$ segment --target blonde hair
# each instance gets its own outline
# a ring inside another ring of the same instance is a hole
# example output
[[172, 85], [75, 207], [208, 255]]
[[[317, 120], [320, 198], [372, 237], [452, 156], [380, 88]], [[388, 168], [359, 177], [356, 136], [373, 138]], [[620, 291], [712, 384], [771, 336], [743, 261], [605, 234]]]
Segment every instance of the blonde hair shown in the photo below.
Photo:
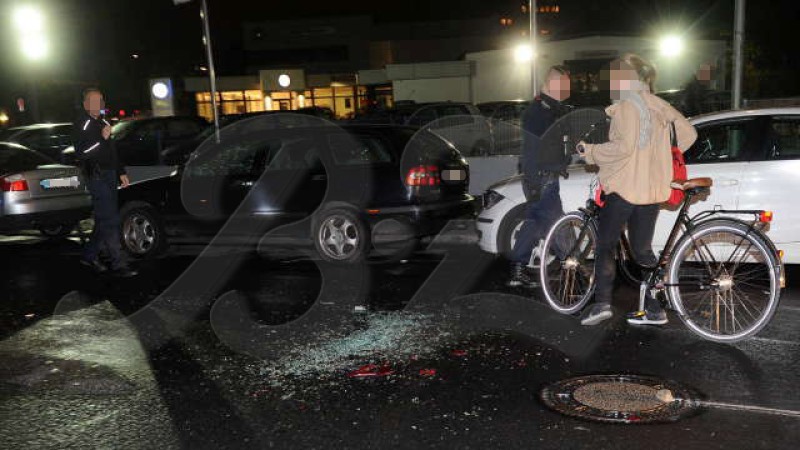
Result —
[[655, 83], [657, 76], [657, 72], [654, 65], [640, 56], [633, 53], [627, 53], [611, 62], [611, 70], [631, 70], [635, 72], [641, 82], [648, 86], [651, 92], [655, 92]]

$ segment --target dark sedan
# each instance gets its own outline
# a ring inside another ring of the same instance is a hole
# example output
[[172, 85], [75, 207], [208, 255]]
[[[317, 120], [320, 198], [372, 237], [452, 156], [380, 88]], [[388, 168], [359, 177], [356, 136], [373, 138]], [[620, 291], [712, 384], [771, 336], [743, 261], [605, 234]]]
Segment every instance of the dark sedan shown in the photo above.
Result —
[[0, 141], [11, 142], [19, 144], [41, 153], [55, 161], [63, 162], [62, 157], [62, 151], [72, 145], [72, 124], [68, 123], [44, 123], [39, 124], [16, 127], [4, 131], [0, 137]]
[[225, 222], [238, 224], [237, 229], [253, 229], [252, 222], [268, 222], [274, 226], [296, 222], [302, 239], [311, 239], [319, 255], [325, 260], [347, 262], [361, 260], [382, 244], [407, 244], [421, 237], [437, 233], [449, 220], [473, 213], [473, 199], [467, 192], [469, 169], [467, 162], [455, 148], [434, 134], [405, 127], [381, 125], [347, 125], [340, 127], [321, 122], [318, 126], [289, 128], [276, 125], [276, 116], [265, 116], [239, 122], [223, 129], [222, 145], [208, 139], [185, 166], [172, 176], [136, 184], [121, 192], [124, 246], [128, 252], [140, 257], [157, 255], [175, 237], [213, 237]]

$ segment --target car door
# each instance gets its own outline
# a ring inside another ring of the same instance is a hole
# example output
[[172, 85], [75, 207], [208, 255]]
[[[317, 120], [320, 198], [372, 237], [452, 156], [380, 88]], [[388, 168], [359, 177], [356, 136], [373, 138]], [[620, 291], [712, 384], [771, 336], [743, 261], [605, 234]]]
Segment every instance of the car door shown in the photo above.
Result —
[[[684, 153], [689, 178], [708, 177], [713, 179], [714, 184], [709, 195], [693, 204], [690, 213], [695, 214], [704, 210], [723, 209], [738, 209], [739, 205], [739, 195], [743, 187], [751, 176], [751, 160], [756, 156], [761, 144], [760, 138], [763, 121], [753, 117], [744, 117], [706, 122], [696, 125], [698, 137], [695, 143]], [[663, 247], [676, 220], [677, 212], [673, 210], [663, 210], [657, 223], [654, 243], [655, 247]]]
[[786, 252], [785, 260], [789, 263], [800, 263], [800, 210], [796, 196], [800, 193], [800, 114], [788, 115], [774, 115], [766, 119], [764, 136], [762, 144], [763, 159], [752, 164], [747, 183], [742, 186], [739, 207], [743, 209], [768, 210], [773, 211], [774, 217], [768, 232], [769, 237], [782, 249]]

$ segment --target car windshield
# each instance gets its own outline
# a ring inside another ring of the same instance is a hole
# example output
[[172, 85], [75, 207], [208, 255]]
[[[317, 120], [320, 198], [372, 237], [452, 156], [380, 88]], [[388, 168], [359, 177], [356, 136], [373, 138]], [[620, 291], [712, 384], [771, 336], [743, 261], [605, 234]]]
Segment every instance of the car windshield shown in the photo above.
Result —
[[54, 162], [45, 156], [37, 152], [21, 146], [7, 145], [0, 145], [0, 175], [26, 171], [35, 169], [43, 165], [54, 164]]
[[117, 140], [125, 139], [127, 136], [137, 128], [137, 121], [133, 120], [129, 120], [127, 121], [122, 121], [114, 125], [112, 129], [112, 139]]

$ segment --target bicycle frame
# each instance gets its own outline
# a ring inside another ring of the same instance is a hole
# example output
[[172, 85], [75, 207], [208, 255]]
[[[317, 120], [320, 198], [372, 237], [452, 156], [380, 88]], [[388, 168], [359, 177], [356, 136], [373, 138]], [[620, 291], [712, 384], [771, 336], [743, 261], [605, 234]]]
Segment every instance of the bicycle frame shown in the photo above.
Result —
[[[678, 240], [686, 233], [711, 220], [715, 220], [714, 216], [723, 215], [725, 220], [735, 221], [748, 227], [749, 231], [761, 235], [768, 244], [775, 255], [781, 270], [781, 283], [784, 283], [783, 269], [778, 252], [773, 243], [756, 226], [759, 222], [758, 218], [765, 211], [759, 210], [732, 210], [718, 209], [701, 212], [691, 217], [689, 211], [692, 201], [696, 196], [708, 192], [710, 188], [698, 188], [687, 191], [664, 248], [660, 253], [656, 266], [644, 266], [638, 263], [632, 253], [629, 259], [642, 271], [644, 276], [640, 285], [640, 310], [644, 310], [644, 302], [646, 291], [654, 288], [662, 290], [673, 285], [658, 282], [663, 278], [663, 272], [672, 257], [672, 252]], [[589, 199], [585, 208], [579, 210], [588, 217], [587, 225], [593, 221], [595, 228], [599, 223], [599, 206], [593, 199]], [[624, 232], [621, 237], [623, 251], [630, 251], [630, 245]], [[748, 222], [731, 216], [753, 216], [755, 220]], [[581, 230], [579, 241], [584, 236], [585, 230]], [[709, 264], [705, 260], [703, 264]]]

